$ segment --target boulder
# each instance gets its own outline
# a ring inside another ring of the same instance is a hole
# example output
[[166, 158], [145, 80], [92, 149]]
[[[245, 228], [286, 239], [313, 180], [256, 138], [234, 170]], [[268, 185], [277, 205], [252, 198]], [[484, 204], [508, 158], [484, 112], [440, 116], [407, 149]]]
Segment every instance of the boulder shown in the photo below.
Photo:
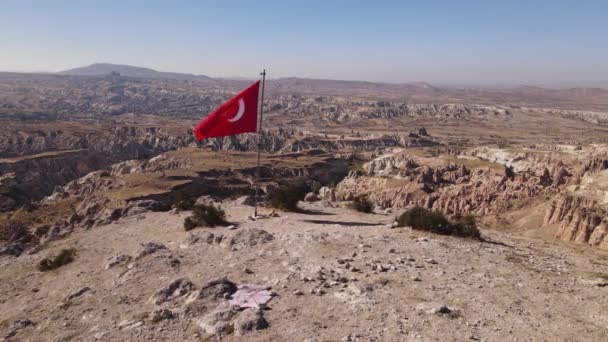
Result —
[[319, 195], [318, 197], [322, 200], [333, 202], [337, 200], [336, 199], [335, 190], [327, 187], [321, 187], [323, 188], [319, 189]]
[[177, 316], [176, 315], [173, 311], [165, 308], [160, 308], [155, 310], [149, 315], [149, 317], [151, 322], [154, 323], [161, 322], [159, 321], [173, 319]]
[[140, 245], [142, 248], [140, 250], [136, 255], [135, 259], [139, 259], [143, 257], [157, 252], [161, 250], [167, 250], [167, 248], [162, 244], [154, 242], [148, 242]]
[[236, 205], [239, 206], [255, 206], [256, 201], [254, 196], [240, 196], [235, 202]]
[[104, 267], [105, 271], [115, 266], [128, 263], [131, 259], [131, 256], [123, 254], [118, 254], [113, 256], [108, 260], [108, 261]]
[[161, 304], [165, 302], [173, 300], [176, 298], [181, 297], [187, 294], [193, 290], [194, 286], [192, 282], [186, 278], [180, 278], [175, 280], [165, 287], [157, 291], [157, 293], [150, 298], [150, 301], [157, 305]]
[[190, 302], [193, 299], [203, 299], [207, 298], [212, 299], [222, 299], [236, 292], [237, 288], [236, 284], [224, 278], [212, 280], [205, 285], [199, 290], [194, 293], [189, 300]]
[[319, 200], [318, 196], [313, 192], [309, 192], [304, 198], [304, 201], [309, 202], [314, 202]]
[[71, 291], [65, 296], [64, 301], [65, 302], [70, 302], [76, 299], [81, 297], [86, 293], [90, 292], [94, 292], [90, 287], [86, 286], [78, 288], [77, 288]]
[[10, 243], [3, 246], [0, 246], [0, 256], [6, 255], [16, 257], [20, 256], [24, 249], [24, 245], [23, 244], [19, 242], [14, 242], [16, 243]]
[[34, 324], [31, 320], [27, 319], [19, 319], [14, 322], [14, 323], [10, 328], [4, 337], [7, 340], [13, 337], [21, 330], [25, 329], [25, 328], [34, 326]]
[[264, 317], [264, 312], [260, 309], [246, 309], [238, 315], [234, 322], [234, 332], [236, 336], [242, 336], [249, 332], [256, 330], [260, 330], [268, 328], [269, 324]]
[[204, 316], [198, 320], [198, 325], [205, 333], [214, 335], [221, 333], [230, 333], [234, 330], [234, 326], [232, 322], [233, 319], [239, 312], [237, 307], [233, 306], [226, 302], [222, 302], [219, 306], [215, 308], [212, 312]]

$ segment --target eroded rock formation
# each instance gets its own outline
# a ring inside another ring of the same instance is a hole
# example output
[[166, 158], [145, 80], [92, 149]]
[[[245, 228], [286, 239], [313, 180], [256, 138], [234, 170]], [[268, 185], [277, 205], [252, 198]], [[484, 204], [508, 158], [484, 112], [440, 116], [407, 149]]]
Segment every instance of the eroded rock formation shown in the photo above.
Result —
[[546, 225], [558, 224], [559, 227], [555, 235], [556, 239], [564, 241], [570, 241], [578, 243], [582, 243], [603, 248], [608, 248], [608, 215], [606, 206], [593, 199], [569, 195], [558, 195], [548, 206], [545, 214], [544, 223]]
[[422, 157], [408, 154], [407, 150], [396, 149], [365, 164], [362, 172], [353, 172], [337, 186], [336, 197], [346, 200], [365, 195], [382, 207], [406, 207], [415, 205], [441, 211], [449, 215], [474, 213], [482, 215], [496, 212], [510, 207], [513, 200], [527, 199], [562, 188], [569, 182], [571, 172], [564, 166], [550, 168], [540, 165], [533, 170], [515, 172], [511, 166], [488, 163], [479, 165], [467, 166], [467, 160], [445, 156], [441, 158]]

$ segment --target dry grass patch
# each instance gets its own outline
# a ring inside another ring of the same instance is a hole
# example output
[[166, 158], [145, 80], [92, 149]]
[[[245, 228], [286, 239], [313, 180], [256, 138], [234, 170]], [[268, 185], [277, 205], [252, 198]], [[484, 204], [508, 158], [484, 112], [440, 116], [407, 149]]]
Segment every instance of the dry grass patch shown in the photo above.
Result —
[[225, 225], [227, 224], [225, 211], [221, 207], [217, 207], [211, 204], [200, 204], [192, 206], [192, 215], [188, 217], [184, 221], [184, 229], [187, 231], [191, 230], [197, 227], [213, 227], [219, 225]]
[[75, 254], [76, 254], [74, 249], [62, 249], [58, 254], [53, 256], [47, 257], [41, 260], [38, 265], [38, 269], [43, 272], [50, 271], [61, 267], [74, 261]]

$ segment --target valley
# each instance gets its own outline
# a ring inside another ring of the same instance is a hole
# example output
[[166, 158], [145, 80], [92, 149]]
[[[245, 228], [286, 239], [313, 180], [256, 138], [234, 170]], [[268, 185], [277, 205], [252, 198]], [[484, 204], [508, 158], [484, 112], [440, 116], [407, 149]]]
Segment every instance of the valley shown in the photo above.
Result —
[[[437, 87], [426, 84], [397, 84], [285, 78], [268, 80], [263, 134], [245, 134], [197, 142], [191, 132], [196, 122], [250, 81], [154, 74], [154, 78], [119, 75], [35, 74], [0, 73], [0, 221], [0, 291], [13, 294], [0, 299], [0, 329], [7, 340], [35, 340], [38, 332], [54, 340], [237, 340], [246, 333], [249, 340], [280, 340], [309, 337], [308, 341], [493, 340], [543, 340], [550, 329], [558, 340], [606, 340], [608, 316], [604, 313], [608, 248], [608, 91], [601, 89], [544, 89], [540, 88], [476, 89]], [[270, 323], [266, 330], [239, 323], [248, 318], [223, 307], [226, 283], [216, 282], [224, 278], [239, 284], [260, 283], [273, 288], [272, 310], [260, 312]], [[472, 214], [483, 237], [482, 242], [422, 232], [393, 224], [399, 214], [418, 206], [455, 220]], [[229, 225], [185, 231], [183, 224], [192, 202], [217, 204], [226, 210]], [[306, 187], [298, 213], [272, 209], [272, 193], [290, 184]], [[37, 270], [36, 263], [65, 249], [75, 250], [75, 261], [49, 273]], [[363, 197], [374, 206], [367, 215], [352, 209], [352, 203]], [[260, 217], [252, 217], [256, 183], [260, 190]], [[262, 149], [260, 177], [256, 182], [256, 148]], [[221, 293], [209, 297], [201, 291], [210, 288]]]

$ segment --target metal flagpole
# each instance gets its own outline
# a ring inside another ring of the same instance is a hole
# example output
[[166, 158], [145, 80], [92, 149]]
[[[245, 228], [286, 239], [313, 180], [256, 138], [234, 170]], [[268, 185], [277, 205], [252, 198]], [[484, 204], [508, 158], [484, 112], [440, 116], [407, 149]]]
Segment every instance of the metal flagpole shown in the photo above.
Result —
[[264, 68], [260, 74], [262, 77], [261, 98], [259, 127], [258, 130], [257, 155], [256, 179], [255, 192], [255, 201], [254, 218], [258, 217], [258, 210], [257, 212], [258, 206], [259, 190], [260, 168], [260, 164], [262, 141], [262, 123], [264, 107], [264, 92], [266, 72]]

